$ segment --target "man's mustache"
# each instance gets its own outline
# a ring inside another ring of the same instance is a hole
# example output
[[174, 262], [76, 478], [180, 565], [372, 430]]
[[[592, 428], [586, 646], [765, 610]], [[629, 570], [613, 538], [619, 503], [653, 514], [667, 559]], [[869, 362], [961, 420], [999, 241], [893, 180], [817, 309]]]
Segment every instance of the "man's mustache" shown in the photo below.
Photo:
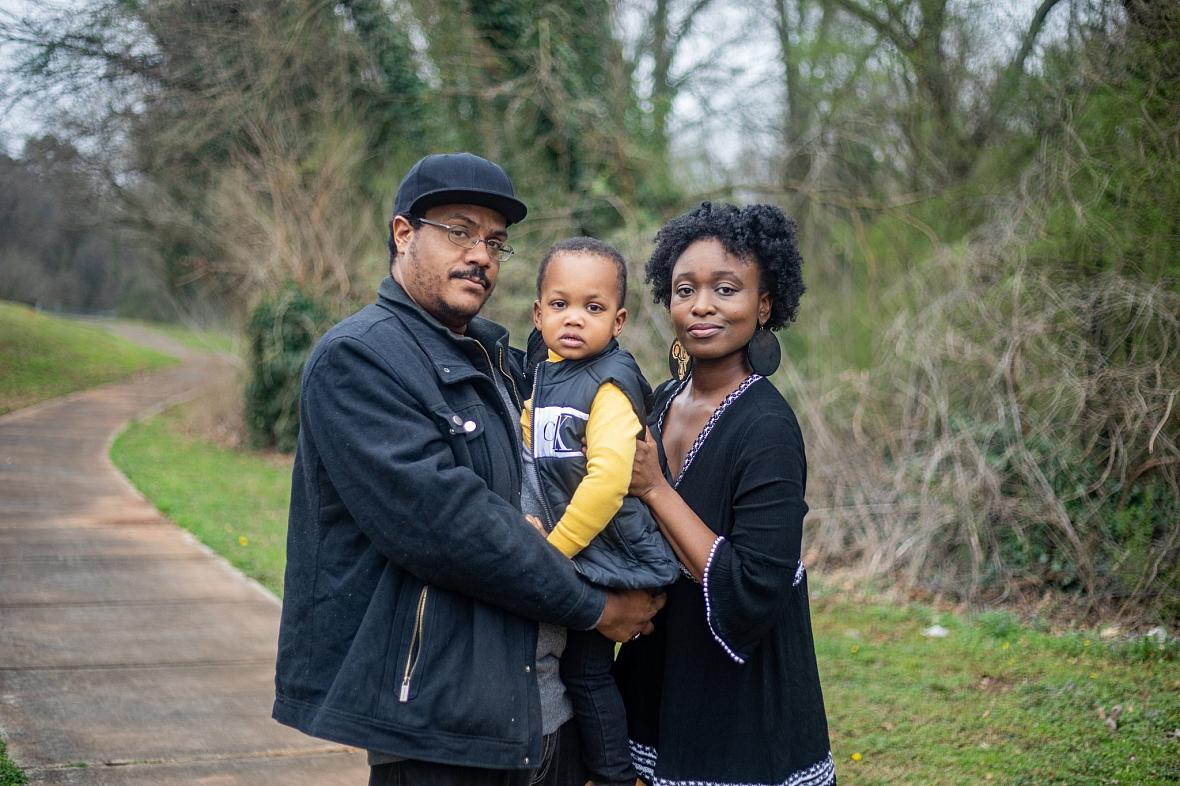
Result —
[[452, 278], [468, 278], [477, 280], [485, 289], [490, 289], [491, 285], [484, 270], [478, 267], [473, 267], [466, 270], [456, 271], [449, 275]]

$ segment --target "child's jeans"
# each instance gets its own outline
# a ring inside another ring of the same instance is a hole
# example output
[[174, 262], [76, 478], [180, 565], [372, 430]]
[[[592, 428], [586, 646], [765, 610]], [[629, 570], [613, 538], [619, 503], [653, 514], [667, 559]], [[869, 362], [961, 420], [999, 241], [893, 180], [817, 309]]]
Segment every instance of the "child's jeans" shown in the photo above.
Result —
[[611, 675], [615, 643], [595, 630], [583, 631], [569, 630], [566, 647], [561, 657], [561, 676], [572, 703], [581, 737], [583, 762], [594, 783], [600, 786], [633, 786], [637, 777], [630, 758], [625, 710], [618, 690]]

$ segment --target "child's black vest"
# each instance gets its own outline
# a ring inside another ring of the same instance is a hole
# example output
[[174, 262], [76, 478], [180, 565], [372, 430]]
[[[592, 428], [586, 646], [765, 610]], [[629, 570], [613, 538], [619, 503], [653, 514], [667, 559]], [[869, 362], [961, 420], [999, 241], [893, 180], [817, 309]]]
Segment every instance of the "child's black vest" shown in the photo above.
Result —
[[[591, 405], [601, 385], [611, 381], [628, 397], [642, 425], [646, 420], [646, 404], [651, 392], [634, 358], [613, 341], [601, 354], [583, 360], [536, 364], [532, 400], [531, 449], [549, 530], [561, 517], [588, 468], [584, 450], [586, 430]], [[672, 583], [679, 574], [679, 565], [647, 507], [635, 497], [627, 496], [617, 514], [600, 534], [574, 558], [575, 566], [591, 581], [602, 586], [625, 588], [657, 588]]]

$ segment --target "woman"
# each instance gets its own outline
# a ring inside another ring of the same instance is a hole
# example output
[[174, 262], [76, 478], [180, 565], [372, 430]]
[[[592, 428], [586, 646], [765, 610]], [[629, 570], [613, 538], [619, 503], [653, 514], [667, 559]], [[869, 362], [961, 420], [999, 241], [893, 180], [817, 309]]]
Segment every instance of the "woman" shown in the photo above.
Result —
[[658, 786], [734, 784], [830, 786], [835, 780], [809, 617], [806, 574], [800, 558], [806, 467], [801, 433], [791, 408], [765, 376], [778, 367], [778, 342], [770, 331], [793, 321], [803, 289], [794, 224], [771, 205], [704, 205], [671, 221], [660, 231], [646, 272], [656, 301], [668, 305], [676, 336], [671, 361], [675, 378], [659, 389], [648, 440], [639, 444], [631, 491], [648, 504], [686, 573], [669, 589], [667, 606], [655, 619], [655, 632], [623, 647], [614, 671], [626, 704], [633, 760], [644, 781]]

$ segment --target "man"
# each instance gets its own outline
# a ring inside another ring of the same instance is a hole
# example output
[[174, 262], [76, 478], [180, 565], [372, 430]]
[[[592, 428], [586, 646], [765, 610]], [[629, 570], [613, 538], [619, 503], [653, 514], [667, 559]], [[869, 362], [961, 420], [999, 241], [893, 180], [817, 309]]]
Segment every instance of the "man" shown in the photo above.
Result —
[[582, 784], [574, 726], [553, 728], [554, 685], [545, 683], [547, 713], [538, 686], [538, 622], [580, 629], [596, 628], [620, 642], [651, 630], [650, 618], [664, 602], [644, 592], [608, 593], [581, 580], [570, 562], [538, 536], [522, 517], [518, 420], [523, 381], [521, 356], [508, 348], [505, 329], [477, 315], [494, 288], [500, 264], [512, 254], [506, 228], [527, 214], [505, 173], [498, 165], [468, 153], [427, 156], [412, 167], [398, 189], [390, 229], [391, 276], [382, 282], [376, 302], [338, 324], [324, 336], [307, 360], [301, 391], [301, 427], [293, 475], [285, 583], [273, 717], [309, 734], [370, 750], [371, 783], [492, 784]]

